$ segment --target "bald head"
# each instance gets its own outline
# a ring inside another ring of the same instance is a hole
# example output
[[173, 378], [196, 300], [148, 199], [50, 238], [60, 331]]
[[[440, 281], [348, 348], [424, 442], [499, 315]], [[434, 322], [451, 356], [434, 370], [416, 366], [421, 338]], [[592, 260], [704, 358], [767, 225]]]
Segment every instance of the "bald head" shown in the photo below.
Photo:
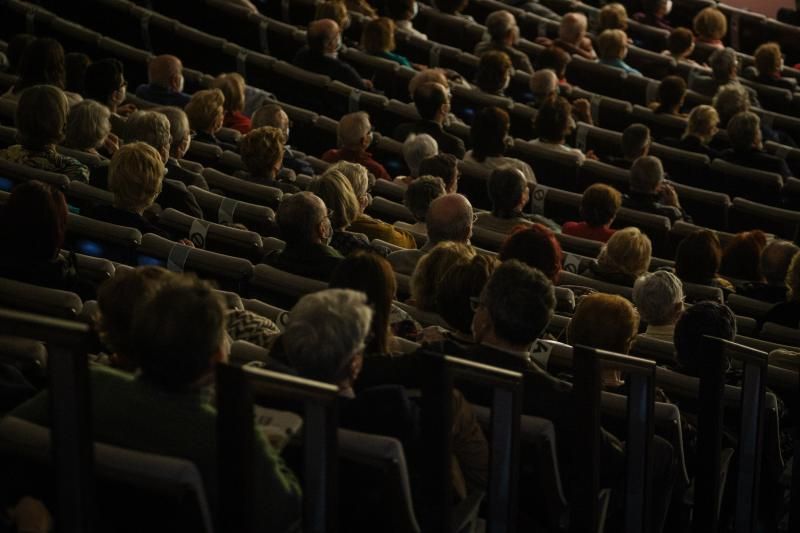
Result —
[[171, 91], [180, 92], [182, 89], [182, 63], [178, 57], [171, 55], [162, 55], [152, 58], [148, 66], [148, 77], [150, 83]]
[[468, 243], [472, 234], [473, 212], [471, 204], [467, 198], [459, 194], [446, 194], [437, 198], [431, 202], [426, 218], [426, 222], [429, 241], [435, 243], [446, 241], [452, 241]]
[[541, 102], [551, 95], [556, 93], [558, 88], [558, 78], [554, 71], [550, 69], [543, 69], [535, 72], [530, 79], [530, 89], [536, 100]]
[[307, 32], [307, 39], [308, 45], [311, 51], [322, 54], [332, 53], [338, 49], [340, 30], [339, 25], [333, 19], [320, 19], [310, 23]]
[[559, 38], [567, 43], [576, 44], [583, 38], [587, 29], [587, 17], [581, 13], [572, 12], [565, 14], [562, 18], [559, 30]]

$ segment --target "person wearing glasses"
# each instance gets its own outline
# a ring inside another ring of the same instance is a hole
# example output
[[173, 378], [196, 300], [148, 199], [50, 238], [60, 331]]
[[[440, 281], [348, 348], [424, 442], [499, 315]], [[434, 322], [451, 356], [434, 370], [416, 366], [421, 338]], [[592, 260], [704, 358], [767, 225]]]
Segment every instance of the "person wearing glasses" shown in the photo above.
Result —
[[391, 177], [382, 164], [375, 160], [367, 150], [373, 142], [374, 137], [369, 115], [364, 111], [344, 115], [339, 122], [337, 133], [339, 148], [326, 151], [322, 156], [323, 160], [329, 163], [333, 163], [344, 160], [362, 165], [378, 179], [392, 180]]
[[252, 129], [255, 129], [266, 126], [271, 126], [282, 131], [285, 137], [283, 167], [293, 171], [297, 174], [312, 176], [316, 173], [310, 163], [306, 160], [306, 156], [301, 152], [295, 150], [289, 145], [292, 122], [286, 112], [282, 109], [280, 105], [275, 103], [269, 103], [264, 105], [255, 112], [252, 117]]
[[127, 96], [127, 82], [124, 77], [124, 66], [118, 59], [107, 58], [95, 62], [87, 67], [84, 80], [84, 89], [83, 96], [87, 99], [95, 100], [109, 108], [112, 131], [119, 135], [123, 134], [124, 121], [122, 117], [126, 117], [136, 110], [136, 106], [131, 103], [124, 104]]
[[479, 42], [475, 48], [475, 55], [479, 56], [488, 51], [500, 51], [507, 54], [516, 70], [532, 74], [533, 68], [527, 55], [515, 48], [520, 38], [520, 29], [513, 14], [505, 10], [493, 11], [487, 18], [485, 22], [489, 39]]

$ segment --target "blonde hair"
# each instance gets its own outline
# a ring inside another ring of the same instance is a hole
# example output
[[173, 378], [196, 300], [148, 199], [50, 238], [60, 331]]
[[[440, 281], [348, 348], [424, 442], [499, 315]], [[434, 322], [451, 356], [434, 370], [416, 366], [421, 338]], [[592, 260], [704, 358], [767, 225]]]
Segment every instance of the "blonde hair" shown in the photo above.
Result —
[[781, 68], [782, 56], [780, 45], [774, 42], [761, 44], [754, 53], [755, 65], [760, 75], [769, 75], [780, 71]]
[[285, 138], [282, 131], [269, 125], [252, 130], [240, 139], [239, 150], [242, 160], [250, 173], [255, 177], [271, 176], [275, 167], [283, 159]]
[[340, 161], [328, 167], [328, 171], [337, 170], [343, 174], [348, 179], [357, 198], [359, 199], [368, 193], [370, 184], [369, 174], [366, 168], [361, 164], [344, 161]]
[[362, 33], [362, 45], [367, 53], [372, 54], [377, 54], [383, 52], [390, 52], [395, 49], [395, 24], [393, 20], [387, 17], [379, 17], [368, 22], [364, 26]]
[[359, 214], [360, 208], [357, 198], [349, 181], [340, 171], [328, 169], [325, 173], [313, 180], [307, 189], [322, 199], [328, 209], [333, 211], [331, 221], [334, 229], [340, 229], [348, 227], [356, 218]]
[[628, 18], [626, 9], [624, 5], [620, 3], [615, 2], [607, 4], [600, 10], [598, 18], [598, 31], [603, 31], [609, 29], [619, 29], [624, 31], [628, 28], [627, 18]]
[[212, 82], [211, 87], [220, 90], [224, 97], [224, 110], [228, 113], [232, 113], [242, 111], [245, 105], [245, 80], [239, 73], [225, 73], [220, 75]]
[[99, 147], [111, 131], [110, 116], [110, 110], [105, 106], [94, 100], [86, 99], [73, 106], [70, 110], [67, 120], [65, 146], [80, 150], [86, 150]]
[[464, 265], [470, 262], [476, 254], [475, 250], [469, 245], [452, 241], [445, 241], [439, 243], [428, 253], [419, 260], [411, 278], [411, 295], [417, 308], [422, 311], [435, 311], [437, 304], [436, 296], [437, 288], [444, 278], [447, 271], [455, 265]]
[[190, 102], [186, 105], [185, 110], [187, 117], [192, 128], [199, 131], [208, 131], [212, 129], [218, 116], [224, 113], [225, 96], [221, 90], [217, 89], [199, 90], [192, 95]]
[[718, 9], [714, 7], [707, 7], [699, 12], [693, 19], [693, 28], [696, 35], [705, 40], [720, 40], [727, 34], [727, 21], [723, 13]]
[[624, 31], [617, 29], [606, 29], [597, 38], [597, 42], [598, 54], [601, 59], [622, 59], [627, 45], [627, 36]]
[[800, 251], [793, 256], [785, 279], [785, 284], [787, 288], [787, 301], [793, 301], [800, 300]]
[[133, 142], [122, 146], [112, 157], [109, 168], [109, 190], [114, 193], [114, 205], [121, 208], [137, 211], [143, 210], [152, 204], [161, 191], [165, 167], [157, 150], [145, 142]]
[[599, 265], [606, 270], [637, 277], [647, 272], [651, 260], [652, 246], [649, 237], [635, 227], [628, 227], [616, 231], [609, 239], [602, 249], [597, 259]]
[[694, 108], [689, 115], [686, 130], [683, 136], [684, 138], [690, 135], [694, 135], [703, 139], [710, 138], [715, 132], [720, 120], [716, 109], [709, 105], [699, 105]]

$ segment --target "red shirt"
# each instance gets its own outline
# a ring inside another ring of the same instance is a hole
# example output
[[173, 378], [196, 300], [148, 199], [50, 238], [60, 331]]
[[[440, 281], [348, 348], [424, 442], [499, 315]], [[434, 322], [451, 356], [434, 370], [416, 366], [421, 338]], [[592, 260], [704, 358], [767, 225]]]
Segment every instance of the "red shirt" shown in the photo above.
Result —
[[562, 233], [564, 234], [583, 238], [603, 242], [607, 242], [610, 237], [616, 232], [614, 230], [603, 227], [591, 227], [585, 222], [565, 222], [562, 227]]
[[358, 151], [345, 148], [340, 149], [331, 149], [327, 151], [322, 155], [322, 159], [329, 163], [334, 163], [343, 160], [362, 165], [378, 179], [392, 180], [390, 175], [382, 165], [373, 159], [370, 153], [362, 150]]
[[233, 113], [226, 113], [224, 117], [223, 126], [227, 128], [232, 128], [244, 135], [251, 131], [251, 119], [239, 111]]

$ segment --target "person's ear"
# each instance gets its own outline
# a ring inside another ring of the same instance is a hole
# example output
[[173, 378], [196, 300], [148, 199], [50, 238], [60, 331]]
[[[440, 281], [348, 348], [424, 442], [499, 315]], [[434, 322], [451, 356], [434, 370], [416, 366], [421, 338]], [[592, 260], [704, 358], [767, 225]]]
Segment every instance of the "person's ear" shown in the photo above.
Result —
[[350, 363], [350, 370], [349, 375], [351, 383], [355, 382], [360, 374], [362, 368], [363, 362], [363, 355], [360, 353], [353, 357]]

